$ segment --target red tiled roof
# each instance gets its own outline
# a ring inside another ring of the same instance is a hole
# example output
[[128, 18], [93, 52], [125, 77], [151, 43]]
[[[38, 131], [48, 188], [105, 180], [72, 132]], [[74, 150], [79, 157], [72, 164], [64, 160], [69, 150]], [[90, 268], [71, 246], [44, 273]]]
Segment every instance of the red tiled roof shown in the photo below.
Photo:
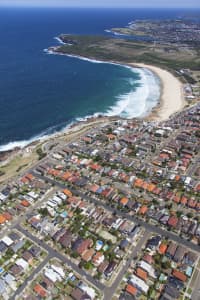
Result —
[[178, 222], [178, 218], [175, 216], [171, 216], [168, 221], [168, 225], [173, 226], [171, 227], [176, 227], [176, 226]]
[[185, 282], [187, 281], [187, 279], [186, 275], [181, 272], [177, 270], [174, 270], [172, 274], [173, 276], [182, 281]]
[[147, 280], [148, 274], [146, 271], [138, 267], [136, 270], [136, 274], [137, 276], [145, 281]]
[[7, 212], [5, 212], [1, 215], [8, 221], [12, 220], [12, 218], [13, 218], [11, 214]]
[[128, 198], [124, 197], [120, 200], [120, 204], [121, 204], [125, 206], [128, 202]]
[[30, 173], [25, 176], [28, 180], [32, 181], [35, 177]]
[[72, 194], [70, 190], [66, 189], [64, 189], [63, 192], [66, 196], [71, 197], [72, 197]]
[[30, 205], [30, 204], [27, 200], [23, 200], [22, 202], [21, 200], [21, 205], [25, 207], [31, 206]]
[[34, 290], [37, 294], [43, 298], [45, 298], [47, 296], [47, 292], [40, 284], [36, 284], [34, 288]]
[[152, 264], [154, 261], [153, 257], [149, 254], [146, 254], [143, 258], [143, 260], [150, 264]]
[[130, 284], [129, 283], [126, 287], [126, 291], [130, 294], [134, 296], [137, 294], [137, 288], [136, 288]]
[[140, 208], [139, 212], [140, 214], [145, 215], [148, 210], [148, 207], [145, 205], [144, 205]]
[[175, 195], [173, 198], [173, 201], [177, 203], [179, 203], [181, 199], [179, 196]]
[[0, 224], [4, 224], [6, 222], [6, 218], [2, 215], [0, 215]]
[[186, 205], [188, 201], [188, 199], [184, 196], [182, 196], [181, 200], [181, 204]]
[[163, 243], [161, 243], [161, 245], [159, 247], [159, 253], [161, 254], [165, 254], [165, 253], [167, 249], [167, 245]]

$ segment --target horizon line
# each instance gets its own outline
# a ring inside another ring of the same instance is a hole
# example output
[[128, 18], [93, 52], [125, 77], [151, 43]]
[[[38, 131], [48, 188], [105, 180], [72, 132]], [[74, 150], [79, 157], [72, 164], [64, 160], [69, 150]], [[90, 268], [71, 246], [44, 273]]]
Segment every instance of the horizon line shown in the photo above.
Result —
[[97, 9], [101, 8], [104, 9], [124, 9], [128, 8], [139, 9], [200, 9], [200, 6], [195, 7], [193, 6], [185, 6], [179, 7], [181, 6], [174, 7], [170, 7], [164, 6], [166, 7], [160, 6], [154, 7], [140, 6], [142, 7], [136, 6], [119, 6], [115, 7], [109, 6], [76, 6], [58, 5], [27, 5], [14, 5], [0, 4], [0, 7], [9, 8], [75, 8], [88, 9], [88, 8], [92, 9], [96, 8]]

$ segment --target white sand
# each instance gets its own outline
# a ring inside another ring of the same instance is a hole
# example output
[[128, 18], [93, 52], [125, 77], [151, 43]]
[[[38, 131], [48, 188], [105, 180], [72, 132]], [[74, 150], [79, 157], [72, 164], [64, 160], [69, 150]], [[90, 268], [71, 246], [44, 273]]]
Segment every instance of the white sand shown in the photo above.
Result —
[[159, 120], [157, 121], [162, 121], [167, 119], [174, 113], [179, 111], [183, 108], [185, 104], [185, 100], [184, 100], [182, 83], [172, 74], [169, 72], [165, 70], [155, 66], [137, 63], [133, 63], [132, 66], [143, 68], [147, 68], [153, 72], [160, 78], [162, 86], [162, 90], [160, 102], [160, 105], [156, 111], [156, 115], [155, 119]]

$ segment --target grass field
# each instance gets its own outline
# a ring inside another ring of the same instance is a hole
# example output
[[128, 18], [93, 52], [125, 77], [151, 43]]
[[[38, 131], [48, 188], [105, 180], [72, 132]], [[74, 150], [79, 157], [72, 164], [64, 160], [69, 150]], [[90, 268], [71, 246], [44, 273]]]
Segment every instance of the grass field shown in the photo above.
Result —
[[17, 155], [11, 159], [9, 163], [2, 167], [0, 167], [0, 171], [4, 175], [0, 176], [0, 183], [4, 183], [3, 182], [8, 180], [12, 177], [16, 176], [23, 172], [25, 170], [32, 165], [37, 162], [38, 158], [38, 154], [37, 156], [36, 151], [32, 151], [34, 152], [26, 156], [22, 155]]
[[175, 44], [163, 45], [154, 43], [122, 39], [117, 39], [101, 36], [90, 36], [68, 35], [62, 35], [61, 37], [66, 43], [69, 39], [76, 42], [72, 45], [63, 45], [56, 48], [57, 53], [63, 53], [83, 56], [91, 58], [109, 61], [118, 61], [124, 63], [132, 62], [150, 64], [165, 68], [174, 71], [183, 68], [189, 68], [193, 70], [200, 70], [200, 50], [197, 48], [189, 46], [176, 46]]

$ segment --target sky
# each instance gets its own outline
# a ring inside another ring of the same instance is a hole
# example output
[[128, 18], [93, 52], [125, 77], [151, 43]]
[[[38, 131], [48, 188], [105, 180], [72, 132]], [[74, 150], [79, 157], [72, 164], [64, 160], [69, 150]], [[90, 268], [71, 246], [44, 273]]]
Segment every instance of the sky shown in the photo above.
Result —
[[0, 6], [35, 6], [42, 7], [40, 6], [55, 7], [117, 7], [139, 7], [144, 8], [142, 7], [154, 8], [158, 7], [169, 8], [200, 8], [200, 1], [198, 0], [142, 0], [0, 0]]

